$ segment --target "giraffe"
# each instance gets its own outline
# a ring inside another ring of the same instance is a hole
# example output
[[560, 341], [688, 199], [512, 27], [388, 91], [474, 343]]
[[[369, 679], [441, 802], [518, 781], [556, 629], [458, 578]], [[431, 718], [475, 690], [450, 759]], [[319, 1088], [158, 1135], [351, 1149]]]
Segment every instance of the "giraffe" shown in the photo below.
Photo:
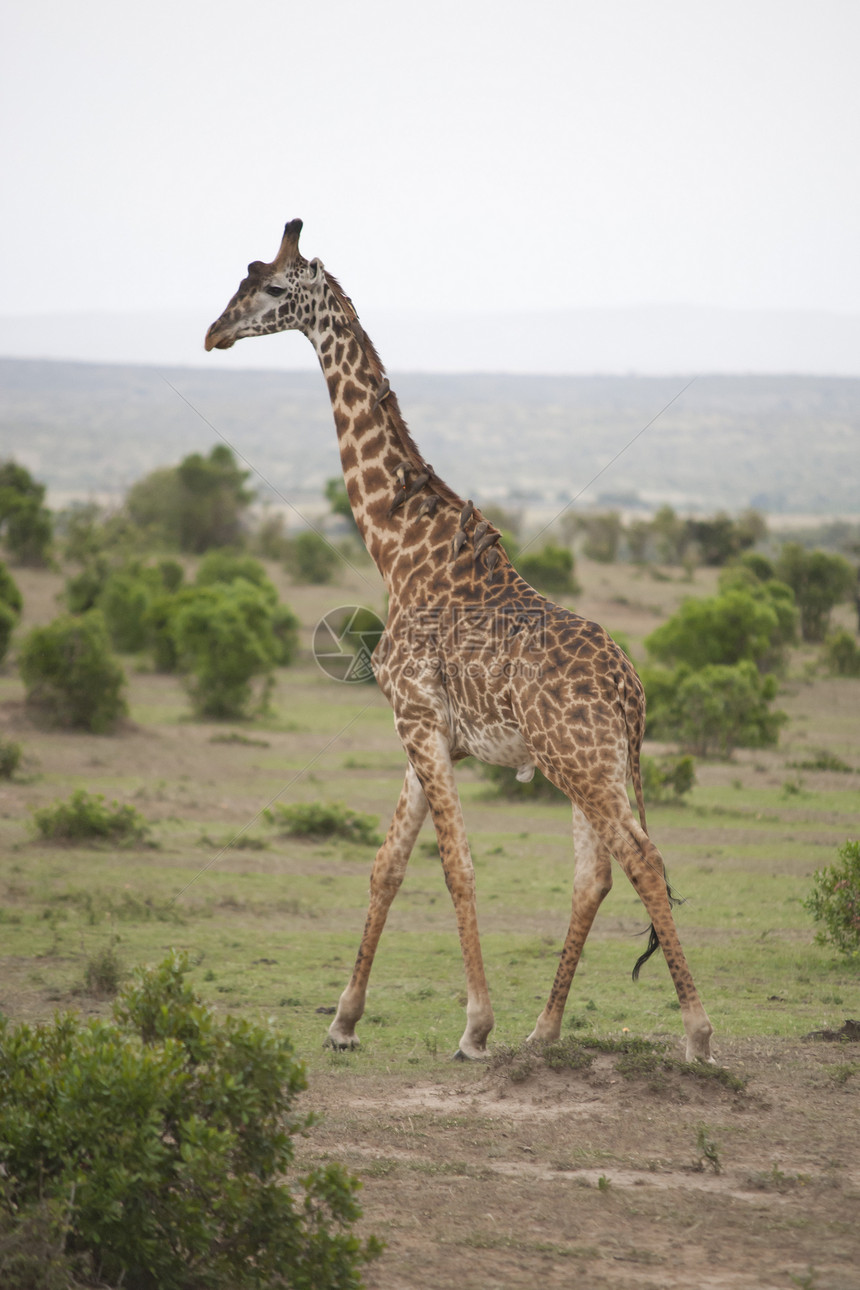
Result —
[[[639, 895], [651, 921], [651, 939], [633, 974], [657, 947], [662, 948], [680, 1002], [688, 1060], [709, 1061], [712, 1027], [696, 990], [676, 929], [662, 856], [647, 833], [639, 767], [645, 715], [642, 684], [628, 658], [601, 627], [544, 598], [516, 573], [493, 525], [438, 477], [411, 437], [382, 364], [348, 296], [318, 258], [308, 260], [298, 251], [302, 220], [286, 224], [277, 256], [270, 262], [253, 262], [223, 312], [207, 331], [205, 349], [226, 349], [244, 337], [298, 329], [313, 343], [328, 387], [346, 487], [359, 531], [385, 582], [390, 602], [385, 630], [372, 658], [378, 685], [393, 709], [395, 727], [407, 756], [405, 778], [389, 829], [373, 863], [367, 916], [351, 979], [342, 993], [325, 1042], [338, 1049], [356, 1048], [373, 958], [390, 908], [428, 810], [435, 829], [444, 875], [454, 906], [467, 987], [466, 1024], [455, 1057], [484, 1058], [494, 1019], [482, 958], [476, 909], [475, 875], [453, 768], [466, 755], [515, 769], [527, 781], [538, 767], [572, 801], [575, 866], [570, 922], [552, 987], [529, 1040], [557, 1040], [574, 972], [599, 905], [611, 888], [613, 855]], [[625, 787], [632, 777], [639, 816], [634, 815]]]

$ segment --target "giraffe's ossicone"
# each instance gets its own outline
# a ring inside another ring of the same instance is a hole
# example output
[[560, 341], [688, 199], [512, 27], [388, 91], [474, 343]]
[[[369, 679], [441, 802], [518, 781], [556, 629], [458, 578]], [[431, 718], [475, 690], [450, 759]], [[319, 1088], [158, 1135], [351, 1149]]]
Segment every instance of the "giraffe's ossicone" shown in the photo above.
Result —
[[[372, 660], [378, 683], [392, 707], [397, 731], [407, 755], [406, 775], [395, 813], [372, 869], [370, 904], [353, 974], [341, 997], [327, 1040], [336, 1047], [354, 1047], [375, 950], [420, 828], [430, 810], [447, 885], [454, 904], [467, 982], [467, 1021], [457, 1054], [482, 1058], [494, 1020], [482, 960], [476, 912], [475, 876], [454, 774], [454, 764], [468, 755], [513, 769], [526, 780], [537, 766], [572, 802], [575, 869], [572, 914], [555, 979], [531, 1039], [557, 1039], [572, 978], [598, 907], [612, 885], [611, 859], [614, 855], [644, 903], [653, 928], [649, 949], [662, 948], [680, 1001], [688, 1059], [709, 1060], [712, 1028], [696, 991], [676, 930], [662, 857], [647, 834], [639, 768], [645, 714], [643, 688], [628, 658], [601, 627], [545, 599], [516, 573], [493, 526], [437, 476], [413, 442], [378, 357], [347, 295], [318, 259], [306, 260], [299, 251], [300, 220], [287, 223], [277, 256], [271, 263], [253, 262], [235, 294], [206, 335], [206, 350], [226, 349], [241, 338], [289, 330], [303, 331], [316, 350], [329, 389], [346, 487], [360, 535], [385, 580], [389, 596], [388, 623]], [[631, 776], [638, 805], [638, 820], [625, 790]]]

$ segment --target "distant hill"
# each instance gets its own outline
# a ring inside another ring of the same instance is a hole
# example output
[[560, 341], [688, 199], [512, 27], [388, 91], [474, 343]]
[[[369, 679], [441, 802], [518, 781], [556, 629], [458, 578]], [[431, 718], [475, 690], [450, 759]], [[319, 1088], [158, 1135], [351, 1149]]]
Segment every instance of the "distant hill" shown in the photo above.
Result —
[[[457, 375], [405, 373], [391, 375], [405, 416], [426, 458], [464, 496], [513, 504], [554, 506], [581, 495], [580, 505], [654, 506], [666, 501], [681, 510], [739, 510], [750, 505], [778, 514], [855, 514], [860, 512], [860, 378], [703, 375], [681, 394], [689, 377]], [[120, 493], [147, 472], [225, 439], [277, 493], [290, 499], [319, 495], [326, 479], [340, 471], [327, 392], [320, 372], [232, 371], [0, 359], [0, 457], [14, 456], [44, 482], [56, 499]]]

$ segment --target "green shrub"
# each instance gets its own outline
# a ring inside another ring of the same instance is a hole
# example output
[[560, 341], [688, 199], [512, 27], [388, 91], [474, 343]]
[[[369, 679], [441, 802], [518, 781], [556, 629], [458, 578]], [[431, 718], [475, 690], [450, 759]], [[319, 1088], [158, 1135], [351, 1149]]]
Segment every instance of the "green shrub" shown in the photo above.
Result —
[[21, 744], [13, 741], [0, 740], [0, 779], [10, 780], [18, 769], [22, 761], [23, 751]]
[[516, 560], [516, 569], [524, 579], [540, 591], [545, 592], [574, 594], [581, 590], [574, 576], [574, 557], [568, 548], [549, 543], [538, 552], [521, 554]]
[[264, 810], [264, 818], [281, 832], [290, 836], [315, 839], [337, 837], [353, 842], [377, 846], [381, 845], [382, 838], [377, 831], [378, 818], [368, 814], [354, 811], [338, 803], [313, 802], [304, 804], [276, 805]]
[[198, 586], [210, 586], [214, 584], [232, 584], [240, 578], [260, 588], [273, 602], [277, 600], [277, 591], [268, 576], [262, 563], [254, 558], [223, 551], [211, 551], [204, 556], [199, 565], [194, 582]]
[[840, 952], [853, 959], [860, 960], [860, 840], [848, 840], [838, 850], [840, 863], [815, 872], [812, 894], [804, 902], [804, 906], [818, 924], [822, 925], [815, 938], [819, 944], [833, 944]]
[[762, 677], [750, 660], [744, 660], [735, 666], [713, 665], [694, 671], [682, 667], [673, 672], [663, 669], [641, 669], [648, 705], [648, 732], [654, 738], [676, 739], [686, 751], [698, 756], [729, 756], [735, 747], [765, 747], [777, 742], [780, 727], [786, 719], [785, 714], [771, 710], [770, 704], [776, 693], [776, 681], [772, 676]]
[[88, 840], [108, 841], [114, 844], [139, 845], [147, 841], [151, 829], [144, 818], [134, 807], [113, 802], [111, 807], [106, 806], [102, 794], [92, 795], [81, 789], [74, 792], [67, 802], [58, 802], [54, 806], [34, 809], [33, 817], [38, 833], [46, 840], [71, 843]]
[[19, 564], [39, 567], [49, 563], [53, 529], [53, 520], [50, 512], [42, 505], [46, 489], [44, 485], [34, 480], [27, 469], [10, 460], [0, 463], [0, 537], [10, 555]]
[[295, 1104], [307, 1081], [287, 1039], [262, 1026], [230, 1017], [219, 1022], [186, 984], [187, 958], [174, 956], [154, 970], [139, 973], [114, 1006], [112, 1021], [59, 1016], [50, 1024], [33, 1027], [0, 1021], [0, 1160], [6, 1222], [30, 1217], [34, 1226], [44, 1204], [55, 1207], [41, 1225], [62, 1235], [53, 1245], [54, 1257], [62, 1250], [67, 1280], [33, 1279], [28, 1287], [122, 1284], [123, 1290], [200, 1290], [217, 1286], [237, 1290], [359, 1290], [361, 1267], [382, 1249], [376, 1239], [359, 1240], [350, 1229], [361, 1214], [356, 1202], [357, 1181], [331, 1161], [295, 1176], [293, 1140], [309, 1128], [314, 1118], [298, 1114]]
[[685, 756], [665, 756], [657, 758], [642, 756], [640, 764], [643, 792], [646, 804], [678, 803], [692, 789], [696, 782], [694, 758], [686, 754]]
[[117, 994], [124, 975], [123, 967], [114, 945], [112, 944], [99, 951], [88, 959], [85, 970], [84, 982], [87, 992], [96, 997], [112, 997]]
[[744, 660], [752, 660], [760, 670], [771, 670], [782, 661], [788, 627], [769, 598], [764, 600], [760, 592], [744, 586], [730, 585], [716, 597], [686, 599], [675, 613], [645, 639], [646, 648], [658, 661], [672, 665], [685, 665], [694, 670], [713, 664], [734, 665]]
[[97, 603], [103, 614], [110, 639], [115, 649], [122, 653], [135, 653], [144, 649], [148, 641], [146, 615], [153, 596], [152, 579], [144, 577], [139, 569], [115, 570], [109, 575], [99, 596]]
[[860, 676], [860, 650], [851, 633], [846, 630], [840, 630], [827, 638], [823, 651], [826, 664], [830, 672], [838, 676], [856, 677]]
[[0, 560], [0, 604], [4, 604], [13, 612], [16, 617], [20, 615], [23, 608], [23, 597], [14, 579], [5, 564]]
[[10, 646], [13, 634], [18, 622], [18, 615], [6, 602], [0, 601], [0, 663], [6, 656]]
[[43, 627], [33, 629], [23, 640], [19, 655], [19, 668], [26, 691], [26, 702], [29, 709], [51, 723], [61, 727], [86, 729], [94, 733], [103, 733], [111, 729], [127, 711], [123, 693], [126, 682], [121, 666], [111, 653], [103, 617], [97, 609], [79, 616], [66, 615]]
[[224, 719], [247, 715], [254, 696], [254, 683], [261, 679], [263, 684], [258, 706], [264, 706], [268, 697], [272, 673], [279, 654], [279, 646], [274, 634], [272, 602], [264, 591], [243, 579], [227, 584], [218, 583], [195, 589], [177, 610], [171, 627], [181, 665], [191, 674], [188, 685], [195, 713]]
[[819, 642], [824, 640], [827, 634], [832, 609], [839, 603], [848, 598], [854, 586], [856, 575], [854, 568], [844, 557], [819, 550], [807, 551], [797, 543], [787, 543], [782, 547], [777, 564], [777, 576], [793, 590], [799, 610], [802, 638], [808, 642]]
[[23, 598], [19, 589], [4, 563], [0, 560], [0, 663], [4, 659], [8, 651], [12, 636], [19, 619], [23, 606]]
[[339, 562], [338, 553], [323, 536], [311, 530], [299, 534], [292, 542], [290, 554], [287, 564], [288, 570], [297, 583], [325, 584], [331, 582]]

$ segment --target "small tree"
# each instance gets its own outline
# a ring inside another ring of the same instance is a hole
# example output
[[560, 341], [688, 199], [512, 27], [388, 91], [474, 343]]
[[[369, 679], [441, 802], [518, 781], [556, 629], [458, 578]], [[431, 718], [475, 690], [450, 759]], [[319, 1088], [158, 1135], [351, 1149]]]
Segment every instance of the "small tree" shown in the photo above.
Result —
[[[289, 1040], [260, 1025], [230, 1017], [218, 1021], [187, 984], [188, 959], [174, 955], [153, 971], [140, 971], [113, 1007], [113, 1020], [81, 1020], [65, 1015], [37, 1028], [0, 1021], [4, 1079], [0, 1080], [0, 1205], [5, 1227], [20, 1230], [49, 1207], [53, 1239], [31, 1244], [31, 1280], [14, 1283], [21, 1287], [122, 1286], [127, 1290], [188, 1290], [192, 1287], [229, 1287], [233, 1290], [290, 1287], [294, 1290], [358, 1290], [360, 1267], [381, 1252], [377, 1239], [360, 1240], [351, 1230], [360, 1212], [355, 1198], [360, 1183], [331, 1161], [296, 1175], [294, 1138], [310, 1129], [315, 1117], [300, 1114], [295, 1104], [307, 1081]], [[12, 1284], [7, 1268], [2, 1268], [4, 1286]]]
[[814, 939], [821, 944], [831, 943], [841, 953], [852, 959], [860, 960], [860, 840], [849, 840], [838, 849], [839, 863], [815, 872], [812, 894], [804, 901], [804, 906], [821, 926]]
[[717, 597], [686, 599], [676, 613], [646, 638], [646, 648], [659, 661], [670, 664], [682, 664], [695, 670], [711, 664], [733, 665], [747, 659], [763, 668], [781, 661], [785, 627], [772, 603], [747, 587], [731, 585]]
[[298, 535], [292, 542], [288, 568], [295, 581], [300, 583], [325, 584], [331, 581], [337, 568], [339, 560], [338, 554], [331, 545], [323, 536], [311, 529]]
[[837, 676], [860, 677], [860, 649], [851, 634], [845, 630], [840, 630], [827, 638], [823, 652], [829, 671]]
[[23, 599], [19, 589], [4, 563], [0, 561], [0, 663], [5, 658], [10, 644], [13, 632], [18, 622], [23, 606]]
[[177, 467], [161, 468], [136, 483], [127, 494], [126, 508], [133, 523], [156, 540], [190, 553], [201, 553], [215, 547], [231, 546], [241, 541], [245, 514], [253, 498], [253, 493], [245, 487], [249, 472], [240, 469], [231, 450], [225, 445], [216, 445], [206, 457], [198, 453], [186, 457]]
[[844, 557], [819, 550], [807, 551], [799, 543], [786, 543], [782, 548], [777, 564], [777, 576], [792, 588], [800, 613], [801, 634], [805, 642], [819, 642], [825, 639], [829, 626], [831, 610], [838, 604], [848, 598], [854, 588], [855, 570]]
[[128, 709], [123, 694], [126, 682], [122, 668], [112, 654], [103, 616], [97, 609], [79, 616], [65, 615], [46, 626], [33, 629], [23, 640], [19, 656], [19, 668], [26, 690], [27, 707], [50, 723], [62, 727], [86, 729], [94, 733], [104, 733], [112, 729]]
[[10, 459], [0, 464], [0, 535], [11, 558], [18, 564], [37, 567], [45, 566], [49, 561], [53, 530], [52, 514], [43, 505], [45, 486], [35, 481], [26, 469]]
[[539, 552], [526, 552], [517, 557], [516, 567], [521, 576], [540, 591], [561, 594], [575, 594], [581, 589], [574, 576], [574, 557], [569, 549], [548, 542]]
[[260, 705], [265, 706], [271, 684], [271, 675], [279, 653], [273, 629], [273, 605], [263, 590], [242, 579], [232, 583], [198, 588], [182, 600], [171, 627], [179, 659], [191, 676], [189, 687], [194, 708], [199, 715], [223, 718], [247, 715], [254, 692], [254, 682], [261, 678], [263, 685]]
[[734, 666], [709, 665], [696, 671], [681, 667], [674, 672], [642, 669], [648, 704], [648, 730], [651, 737], [677, 739], [684, 750], [698, 756], [730, 756], [735, 747], [765, 747], [777, 742], [780, 727], [786, 719], [784, 713], [771, 711], [770, 704], [776, 693], [776, 681], [772, 676], [762, 677], [752, 662], [745, 660]]

